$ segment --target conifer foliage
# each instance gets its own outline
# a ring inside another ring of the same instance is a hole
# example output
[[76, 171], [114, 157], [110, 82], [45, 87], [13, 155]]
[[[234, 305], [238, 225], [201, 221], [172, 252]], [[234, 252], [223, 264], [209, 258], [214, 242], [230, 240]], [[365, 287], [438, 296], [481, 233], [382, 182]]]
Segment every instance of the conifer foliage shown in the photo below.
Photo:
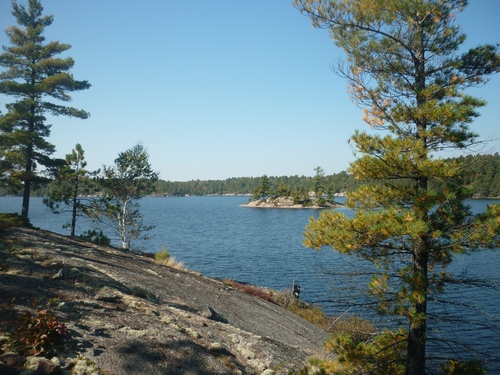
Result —
[[[55, 41], [45, 43], [44, 30], [53, 23], [53, 17], [49, 15], [42, 16], [43, 8], [39, 0], [29, 0], [26, 7], [13, 1], [13, 14], [19, 26], [9, 26], [6, 31], [11, 45], [4, 48], [4, 52], [0, 56], [0, 66], [6, 69], [0, 72], [0, 92], [17, 100], [6, 105], [7, 113], [0, 117], [0, 146], [1, 184], [17, 189], [23, 189], [22, 217], [28, 217], [30, 192], [33, 185], [46, 181], [39, 167], [49, 169], [56, 167], [56, 161], [51, 157], [56, 147], [47, 141], [50, 134], [50, 125], [46, 123], [45, 113], [56, 116], [61, 115], [84, 119], [90, 117], [88, 112], [56, 103], [58, 101], [67, 102], [71, 100], [70, 92], [88, 89], [91, 85], [86, 81], [79, 81], [74, 79], [70, 71], [75, 61], [69, 57], [61, 58], [56, 56], [68, 50], [72, 46]], [[49, 100], [54, 98], [56, 102]]]
[[335, 43], [347, 53], [346, 61], [338, 65], [336, 72], [347, 80], [351, 99], [364, 110], [364, 121], [374, 130], [383, 130], [382, 134], [357, 130], [350, 142], [359, 157], [349, 168], [358, 181], [368, 182], [347, 196], [347, 206], [355, 211], [353, 218], [338, 212], [324, 211], [317, 220], [312, 218], [306, 230], [305, 244], [313, 249], [331, 245], [338, 252], [357, 256], [374, 263], [379, 271], [367, 287], [380, 313], [396, 316], [407, 322], [405, 329], [386, 332], [363, 346], [352, 342], [347, 338], [339, 338], [335, 346], [342, 362], [337, 370], [344, 374], [358, 373], [423, 375], [427, 370], [427, 332], [429, 295], [441, 292], [443, 285], [454, 278], [446, 269], [455, 254], [480, 250], [492, 245], [500, 231], [500, 205], [491, 205], [485, 214], [473, 216], [463, 201], [474, 193], [459, 183], [466, 172], [459, 159], [441, 159], [438, 151], [463, 149], [478, 143], [478, 136], [469, 127], [485, 102], [465, 93], [466, 88], [485, 84], [489, 75], [499, 71], [500, 61], [496, 46], [482, 45], [459, 55], [459, 48], [466, 37], [454, 23], [454, 16], [466, 6], [467, 0], [380, 0], [295, 0], [296, 7], [311, 18], [314, 26], [328, 29]]
[[48, 206], [54, 213], [71, 212], [71, 222], [64, 225], [64, 227], [70, 227], [70, 235], [75, 237], [76, 223], [77, 217], [84, 215], [86, 209], [89, 204], [90, 199], [85, 196], [94, 193], [95, 184], [92, 178], [98, 172], [90, 172], [85, 169], [87, 165], [84, 156], [84, 150], [80, 144], [76, 144], [75, 148], [71, 153], [66, 155], [65, 164], [59, 167], [48, 198], [44, 198], [44, 204]]

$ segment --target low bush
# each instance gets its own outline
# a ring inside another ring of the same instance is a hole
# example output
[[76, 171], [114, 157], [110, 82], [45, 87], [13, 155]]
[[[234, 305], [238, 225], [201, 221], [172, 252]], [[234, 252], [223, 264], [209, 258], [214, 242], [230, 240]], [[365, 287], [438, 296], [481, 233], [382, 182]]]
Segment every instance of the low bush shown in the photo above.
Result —
[[442, 367], [443, 373], [447, 375], [459, 375], [463, 374], [472, 375], [483, 375], [488, 373], [483, 363], [479, 360], [467, 360], [463, 361], [455, 360], [448, 360]]
[[330, 324], [330, 320], [319, 306], [315, 305], [310, 306], [301, 304], [299, 300], [295, 303], [290, 304], [287, 309], [297, 315], [315, 325], [321, 328], [326, 330]]
[[79, 237], [87, 241], [97, 245], [101, 245], [108, 246], [111, 244], [111, 240], [105, 235], [104, 235], [102, 231], [97, 232], [96, 230], [89, 230], [82, 233]]
[[13, 227], [21, 227], [34, 228], [32, 224], [30, 222], [28, 218], [24, 218], [20, 215], [16, 213], [0, 213], [0, 231], [6, 229]]
[[155, 252], [154, 258], [155, 262], [160, 264], [164, 264], [167, 263], [171, 255], [169, 251], [165, 249], [163, 245], [162, 244], [162, 249], [156, 253]]
[[182, 262], [176, 260], [174, 256], [171, 256], [170, 252], [163, 247], [163, 245], [162, 244], [162, 249], [156, 253], [155, 252], [154, 258], [155, 262], [161, 265], [180, 270], [187, 270]]
[[329, 333], [333, 335], [333, 336], [348, 335], [356, 342], [363, 342], [367, 341], [371, 338], [377, 333], [377, 329], [370, 321], [355, 315], [351, 315], [344, 318], [330, 319], [330, 323], [326, 330]]
[[273, 297], [272, 299], [274, 303], [284, 308], [287, 308], [291, 305], [297, 301], [297, 300], [293, 295], [292, 291], [289, 289], [284, 289], [280, 291], [273, 293]]
[[[35, 314], [27, 310], [23, 315], [19, 316], [19, 321], [17, 324], [17, 328], [11, 336], [12, 340], [11, 344], [12, 348], [23, 354], [35, 355], [40, 354], [45, 354], [56, 344], [61, 342], [68, 331], [66, 325], [58, 320], [58, 318], [51, 312], [50, 307], [54, 300], [50, 300], [45, 308], [38, 307]], [[32, 305], [36, 308], [38, 301], [35, 300]]]
[[249, 284], [240, 283], [236, 281], [232, 280], [224, 279], [222, 282], [226, 285], [230, 286], [247, 294], [252, 295], [264, 300], [275, 303], [273, 299], [274, 291], [259, 287]]

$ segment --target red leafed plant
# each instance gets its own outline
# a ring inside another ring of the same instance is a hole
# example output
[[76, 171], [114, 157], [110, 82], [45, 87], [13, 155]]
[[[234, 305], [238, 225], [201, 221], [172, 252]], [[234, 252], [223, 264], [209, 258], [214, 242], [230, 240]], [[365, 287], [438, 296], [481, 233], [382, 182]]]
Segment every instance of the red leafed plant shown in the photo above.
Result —
[[[40, 308], [34, 313], [27, 311], [19, 317], [19, 322], [16, 330], [13, 334], [12, 346], [19, 351], [30, 355], [45, 354], [54, 345], [61, 342], [64, 337], [67, 333], [67, 328], [65, 324], [59, 321], [55, 315], [50, 311], [50, 306], [54, 301], [50, 300], [45, 308]], [[35, 308], [38, 302], [34, 300], [33, 305]]]

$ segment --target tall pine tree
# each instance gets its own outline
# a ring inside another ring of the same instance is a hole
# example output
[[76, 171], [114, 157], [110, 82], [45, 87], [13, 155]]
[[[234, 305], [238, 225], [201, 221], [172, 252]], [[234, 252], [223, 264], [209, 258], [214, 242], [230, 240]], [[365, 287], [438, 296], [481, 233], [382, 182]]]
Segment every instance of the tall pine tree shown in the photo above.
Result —
[[16, 18], [18, 26], [9, 26], [6, 31], [11, 44], [0, 56], [0, 66], [7, 68], [0, 73], [0, 93], [16, 98], [15, 102], [7, 104], [7, 112], [0, 120], [0, 159], [2, 184], [15, 189], [23, 188], [22, 216], [28, 218], [30, 193], [32, 186], [46, 180], [41, 173], [40, 167], [51, 169], [55, 166], [55, 160], [50, 157], [56, 149], [47, 139], [50, 135], [50, 125], [46, 124], [46, 113], [57, 116], [61, 115], [84, 119], [89, 117], [89, 112], [58, 104], [48, 100], [53, 99], [65, 102], [71, 101], [69, 92], [87, 89], [91, 86], [87, 81], [76, 81], [69, 72], [75, 63], [71, 57], [61, 58], [56, 56], [68, 50], [72, 46], [55, 41], [46, 43], [43, 34], [45, 28], [53, 23], [53, 16], [42, 16], [43, 8], [39, 0], [29, 0], [27, 8], [14, 2], [12, 14]]
[[358, 180], [369, 182], [348, 195], [347, 206], [356, 211], [352, 219], [341, 213], [325, 210], [317, 220], [312, 219], [306, 230], [306, 245], [315, 248], [331, 245], [337, 252], [355, 255], [377, 265], [379, 272], [370, 282], [369, 288], [380, 313], [394, 315], [407, 321], [407, 328], [384, 334], [363, 348], [344, 340], [336, 341], [336, 347], [343, 362], [342, 373], [355, 373], [424, 375], [426, 368], [427, 329], [429, 296], [442, 291], [442, 286], [453, 278], [446, 268], [456, 254], [477, 250], [488, 245], [499, 232], [500, 220], [500, 206], [490, 206], [486, 214], [474, 216], [462, 201], [473, 193], [457, 183], [465, 172], [461, 163], [439, 159], [438, 152], [447, 149], [463, 149], [478, 142], [476, 134], [470, 130], [470, 125], [485, 102], [464, 93], [467, 88], [484, 84], [488, 76], [499, 70], [500, 58], [494, 45], [482, 45], [459, 55], [459, 48], [466, 37], [454, 23], [454, 16], [466, 6], [467, 0], [296, 0], [295, 5], [305, 14], [311, 17], [314, 26], [327, 28], [336, 44], [347, 53], [347, 62], [339, 64], [336, 72], [347, 79], [352, 100], [365, 110], [364, 120], [372, 129], [383, 130], [382, 135], [359, 131], [355, 132], [351, 144], [360, 156], [350, 167], [350, 171]]

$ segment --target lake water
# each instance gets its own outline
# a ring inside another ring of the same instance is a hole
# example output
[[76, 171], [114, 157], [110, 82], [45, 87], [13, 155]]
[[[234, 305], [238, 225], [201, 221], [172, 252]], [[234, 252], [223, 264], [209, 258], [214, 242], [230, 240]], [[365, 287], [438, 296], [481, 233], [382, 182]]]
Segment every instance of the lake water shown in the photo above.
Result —
[[[290, 289], [294, 281], [301, 285], [301, 299], [321, 305], [328, 314], [339, 315], [346, 311], [353, 312], [343, 303], [339, 293], [350, 281], [334, 272], [346, 269], [353, 259], [326, 248], [320, 252], [302, 247], [304, 229], [310, 217], [317, 217], [321, 210], [307, 209], [302, 210], [284, 209], [255, 209], [239, 206], [247, 201], [249, 197], [215, 197], [145, 198], [140, 201], [146, 225], [155, 225], [151, 240], [133, 243], [133, 247], [149, 252], [155, 252], [164, 248], [190, 269], [198, 271], [210, 277], [227, 278], [280, 290], [284, 288]], [[439, 312], [445, 312], [446, 316], [465, 317], [461, 322], [436, 322], [430, 337], [445, 337], [448, 341], [459, 340], [473, 347], [465, 352], [472, 353], [476, 350], [494, 357], [487, 363], [491, 374], [500, 374], [500, 343], [498, 339], [500, 328], [500, 276], [498, 271], [500, 262], [500, 251], [486, 251], [476, 254], [456, 257], [450, 268], [457, 274], [467, 270], [471, 277], [482, 277], [496, 282], [496, 289], [477, 288], [473, 287], [449, 289], [445, 295], [455, 303], [439, 307]], [[41, 198], [33, 198], [30, 207], [30, 220], [35, 226], [63, 234], [69, 234], [69, 229], [62, 229], [62, 224], [68, 221], [68, 215], [54, 215], [43, 204]], [[21, 197], [0, 198], [0, 212], [20, 212]], [[490, 200], [473, 200], [469, 202], [474, 212], [481, 212]], [[77, 235], [90, 228], [90, 224], [81, 217], [77, 223]], [[476, 305], [476, 309], [463, 309], [462, 304]], [[355, 312], [362, 315], [367, 314], [362, 311]], [[391, 323], [377, 321], [382, 325]], [[325, 273], [329, 269], [333, 274]]]

